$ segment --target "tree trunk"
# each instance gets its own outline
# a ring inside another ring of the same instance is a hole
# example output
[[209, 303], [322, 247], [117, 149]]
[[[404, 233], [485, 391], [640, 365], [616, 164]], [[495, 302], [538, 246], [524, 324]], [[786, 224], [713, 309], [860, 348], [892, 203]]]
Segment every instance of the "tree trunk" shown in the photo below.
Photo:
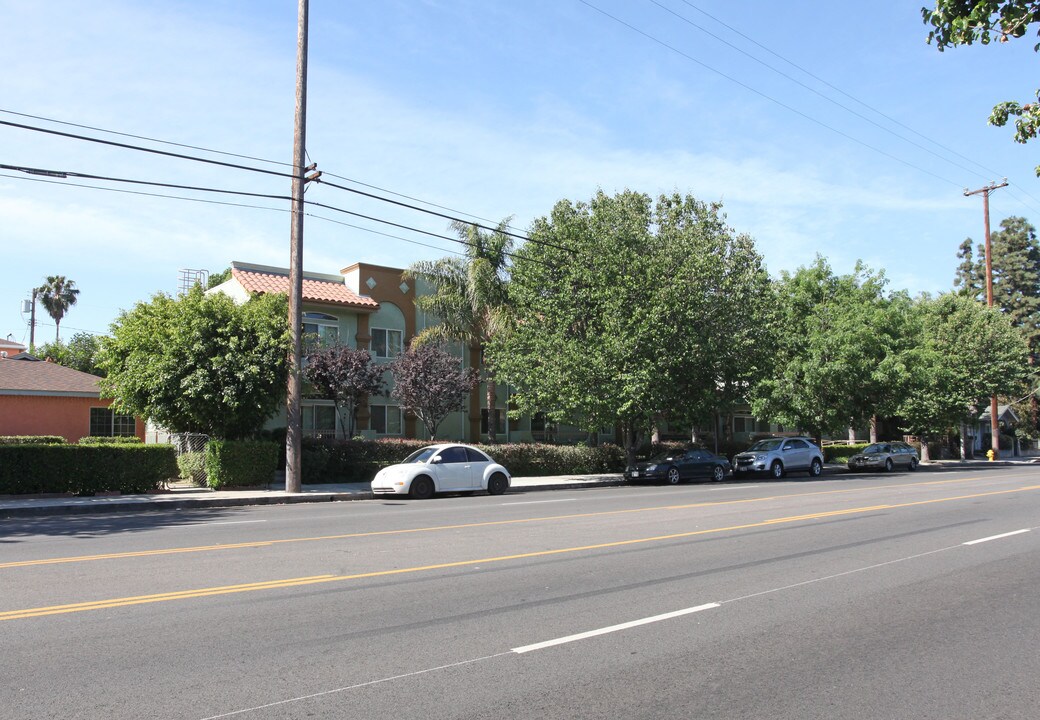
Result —
[[920, 439], [921, 447], [920, 456], [922, 462], [929, 462], [930, 458], [928, 446], [928, 440], [926, 436], [921, 436]]
[[635, 429], [632, 425], [626, 423], [623, 427], [623, 432], [625, 440], [626, 461], [627, 467], [634, 467], [636, 459], [636, 452], [638, 448], [638, 435]]
[[869, 437], [870, 443], [876, 443], [878, 440], [878, 419], [876, 414], [872, 414], [870, 418], [869, 431]]
[[655, 445], [660, 444], [660, 431], [657, 422], [654, 422], [652, 429], [651, 439], [651, 443]]
[[698, 444], [698, 438], [697, 431], [698, 429], [696, 425], [692, 425], [690, 432], [690, 440], [691, 444]]
[[848, 428], [848, 443], [851, 445], [856, 443], [855, 428], [851, 424]]
[[962, 422], [959, 427], [960, 433], [960, 459], [963, 461], [971, 457], [972, 451], [968, 441], [967, 424]]
[[496, 441], [497, 419], [497, 407], [496, 386], [494, 377], [492, 373], [488, 370], [486, 382], [486, 397], [488, 416], [488, 443], [493, 445]]

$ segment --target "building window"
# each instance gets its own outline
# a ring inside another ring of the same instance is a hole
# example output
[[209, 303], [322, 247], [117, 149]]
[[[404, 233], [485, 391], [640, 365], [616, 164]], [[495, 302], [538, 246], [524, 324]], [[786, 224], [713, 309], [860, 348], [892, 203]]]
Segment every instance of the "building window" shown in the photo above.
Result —
[[304, 312], [303, 317], [302, 332], [305, 338], [305, 344], [310, 348], [330, 347], [339, 343], [339, 321], [337, 317], [325, 313], [315, 312]]
[[[496, 434], [505, 434], [505, 410], [495, 410], [495, 420]], [[480, 432], [483, 434], [487, 434], [489, 425], [488, 420], [488, 411], [486, 408], [481, 410], [481, 428]]]
[[131, 415], [118, 414], [109, 408], [103, 407], [95, 407], [90, 409], [90, 422], [89, 435], [97, 437], [132, 436], [136, 435], [136, 419]]
[[302, 405], [302, 430], [307, 437], [336, 438], [336, 413], [334, 405]]
[[403, 331], [397, 330], [378, 328], [371, 329], [371, 351], [374, 357], [381, 358], [386, 358], [395, 357], [401, 354], [403, 346]]
[[403, 431], [402, 415], [400, 407], [389, 405], [370, 405], [370, 428], [378, 435], [401, 435]]

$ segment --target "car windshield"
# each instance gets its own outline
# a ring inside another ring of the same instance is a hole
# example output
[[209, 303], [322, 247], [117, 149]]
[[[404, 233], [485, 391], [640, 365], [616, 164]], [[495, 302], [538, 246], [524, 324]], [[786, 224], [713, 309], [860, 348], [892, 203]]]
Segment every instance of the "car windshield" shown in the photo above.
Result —
[[864, 454], [878, 454], [884, 452], [883, 446], [879, 444], [872, 444], [865, 448], [863, 451]]
[[435, 453], [437, 448], [427, 447], [414, 452], [405, 459], [401, 464], [416, 463], [426, 463]]
[[779, 449], [782, 441], [781, 439], [768, 439], [756, 442], [749, 450], [752, 451], [771, 451]]

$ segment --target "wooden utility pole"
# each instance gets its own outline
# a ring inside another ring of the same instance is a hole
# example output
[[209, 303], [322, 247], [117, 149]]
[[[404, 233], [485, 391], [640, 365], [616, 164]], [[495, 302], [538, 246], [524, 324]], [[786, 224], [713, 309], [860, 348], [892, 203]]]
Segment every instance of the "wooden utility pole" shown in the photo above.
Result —
[[306, 142], [306, 96], [308, 41], [308, 0], [299, 0], [296, 93], [292, 193], [292, 218], [290, 247], [289, 300], [289, 323], [292, 340], [287, 395], [286, 472], [285, 492], [297, 493], [301, 491], [302, 420], [301, 404], [302, 388], [302, 277], [303, 251], [305, 162]]
[[38, 289], [34, 287], [32, 290], [32, 294], [30, 316], [30, 339], [29, 350], [30, 354], [35, 353], [35, 336], [36, 314], [36, 304]]
[[[989, 204], [989, 195], [993, 190], [1008, 186], [1006, 178], [1000, 183], [991, 183], [984, 187], [974, 190], [965, 189], [964, 195], [969, 196], [979, 194], [983, 195], [985, 243], [986, 293], [988, 307], [993, 307], [992, 262]], [[991, 428], [991, 447], [994, 459], [999, 458], [999, 423], [997, 398], [995, 394], [991, 398], [990, 416]]]

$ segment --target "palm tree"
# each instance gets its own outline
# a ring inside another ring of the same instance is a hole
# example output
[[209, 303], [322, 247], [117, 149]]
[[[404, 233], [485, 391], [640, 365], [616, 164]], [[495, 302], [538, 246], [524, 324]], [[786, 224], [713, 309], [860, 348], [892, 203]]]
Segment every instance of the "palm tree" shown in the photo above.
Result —
[[41, 303], [55, 322], [56, 328], [56, 342], [59, 341], [60, 323], [69, 308], [76, 304], [80, 290], [75, 287], [75, 282], [67, 279], [63, 276], [48, 276], [45, 283], [39, 289]]
[[[414, 343], [454, 341], [481, 351], [494, 335], [504, 329], [508, 304], [508, 258], [514, 243], [507, 230], [512, 217], [507, 217], [492, 232], [485, 232], [478, 225], [455, 221], [451, 226], [466, 246], [465, 257], [448, 257], [435, 261], [422, 261], [412, 264], [405, 273], [406, 278], [423, 280], [433, 289], [432, 294], [415, 296], [415, 307], [437, 318], [440, 323], [420, 331]], [[496, 391], [494, 369], [484, 360], [488, 421], [488, 442], [496, 441]]]

